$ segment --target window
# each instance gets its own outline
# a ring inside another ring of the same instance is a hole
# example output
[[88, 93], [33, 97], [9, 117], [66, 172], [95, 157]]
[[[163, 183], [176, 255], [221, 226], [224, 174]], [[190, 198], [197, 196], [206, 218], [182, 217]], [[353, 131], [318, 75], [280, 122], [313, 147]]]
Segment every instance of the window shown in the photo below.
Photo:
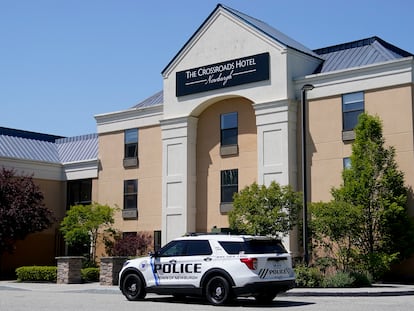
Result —
[[131, 129], [125, 130], [124, 134], [125, 146], [125, 158], [137, 158], [138, 154], [138, 129], [134, 128], [136, 129]]
[[219, 243], [225, 250], [228, 254], [232, 255], [236, 255], [241, 253], [250, 254], [261, 254], [284, 253], [288, 253], [280, 241], [276, 240], [250, 240], [243, 242], [238, 242], [220, 241]]
[[351, 168], [351, 161], [349, 157], [345, 157], [347, 158], [343, 158], [343, 167], [344, 169], [348, 169]]
[[68, 181], [67, 186], [67, 207], [69, 210], [70, 206], [82, 204], [83, 205], [87, 205], [92, 203], [92, 179], [84, 179], [81, 180]]
[[177, 241], [173, 241], [168, 244], [161, 249], [160, 250], [158, 255], [161, 257], [190, 256], [196, 256], [211, 255], [212, 251], [208, 240], [179, 240]]
[[238, 192], [238, 171], [237, 169], [233, 169], [231, 170], [227, 170], [221, 171], [221, 203], [229, 203], [233, 202], [233, 194], [237, 192]]
[[154, 242], [153, 240], [154, 246], [154, 251], [158, 251], [161, 247], [161, 231], [157, 230], [155, 230], [153, 235], [154, 237]]
[[137, 209], [137, 195], [138, 181], [136, 180], [125, 180], [124, 183], [124, 209]]
[[224, 146], [233, 145], [237, 145], [238, 141], [238, 113], [236, 112], [232, 112], [230, 113], [222, 114], [221, 117], [221, 145]]
[[344, 94], [342, 97], [343, 124], [343, 131], [350, 131], [354, 129], [358, 122], [358, 118], [360, 114], [364, 112], [364, 92], [358, 92], [354, 93]]

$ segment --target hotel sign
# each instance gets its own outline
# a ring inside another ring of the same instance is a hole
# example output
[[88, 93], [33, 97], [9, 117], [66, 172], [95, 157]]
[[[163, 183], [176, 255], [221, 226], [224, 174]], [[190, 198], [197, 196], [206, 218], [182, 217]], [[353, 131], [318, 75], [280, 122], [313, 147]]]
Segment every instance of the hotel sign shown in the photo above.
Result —
[[176, 97], [207, 91], [249, 83], [261, 81], [269, 79], [269, 53], [263, 53], [242, 58], [230, 60], [225, 62], [218, 63], [182, 71], [176, 73]]

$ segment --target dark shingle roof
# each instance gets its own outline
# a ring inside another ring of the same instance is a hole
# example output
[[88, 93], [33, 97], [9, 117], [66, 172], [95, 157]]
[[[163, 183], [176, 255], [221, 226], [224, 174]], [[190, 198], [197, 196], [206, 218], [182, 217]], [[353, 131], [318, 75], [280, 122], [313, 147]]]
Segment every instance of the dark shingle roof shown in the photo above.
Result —
[[324, 60], [320, 67], [314, 73], [322, 73], [369, 65], [408, 57], [413, 55], [375, 36], [373, 37], [333, 46], [314, 50], [314, 52], [321, 56]]

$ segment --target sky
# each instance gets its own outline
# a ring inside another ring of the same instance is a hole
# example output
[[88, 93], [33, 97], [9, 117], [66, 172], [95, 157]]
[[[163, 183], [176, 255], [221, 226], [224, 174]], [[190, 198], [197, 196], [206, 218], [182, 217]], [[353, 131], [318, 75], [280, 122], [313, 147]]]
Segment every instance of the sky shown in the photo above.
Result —
[[162, 71], [219, 3], [226, 5], [265, 22], [311, 49], [315, 49], [375, 36], [379, 37], [409, 52], [414, 54], [414, 1], [408, 0], [217, 0], [147, 0], [0, 0], [0, 126], [69, 137], [97, 132], [95, 115], [128, 109], [162, 89]]

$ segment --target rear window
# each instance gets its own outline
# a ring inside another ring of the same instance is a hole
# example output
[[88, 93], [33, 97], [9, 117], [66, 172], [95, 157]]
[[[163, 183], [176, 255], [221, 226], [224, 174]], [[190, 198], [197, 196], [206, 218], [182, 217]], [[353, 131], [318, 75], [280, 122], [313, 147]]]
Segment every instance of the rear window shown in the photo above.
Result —
[[247, 254], [266, 254], [283, 253], [287, 252], [281, 242], [277, 240], [247, 240], [243, 242], [234, 242], [222, 241], [218, 243], [224, 248], [227, 253], [233, 255], [242, 253]]

